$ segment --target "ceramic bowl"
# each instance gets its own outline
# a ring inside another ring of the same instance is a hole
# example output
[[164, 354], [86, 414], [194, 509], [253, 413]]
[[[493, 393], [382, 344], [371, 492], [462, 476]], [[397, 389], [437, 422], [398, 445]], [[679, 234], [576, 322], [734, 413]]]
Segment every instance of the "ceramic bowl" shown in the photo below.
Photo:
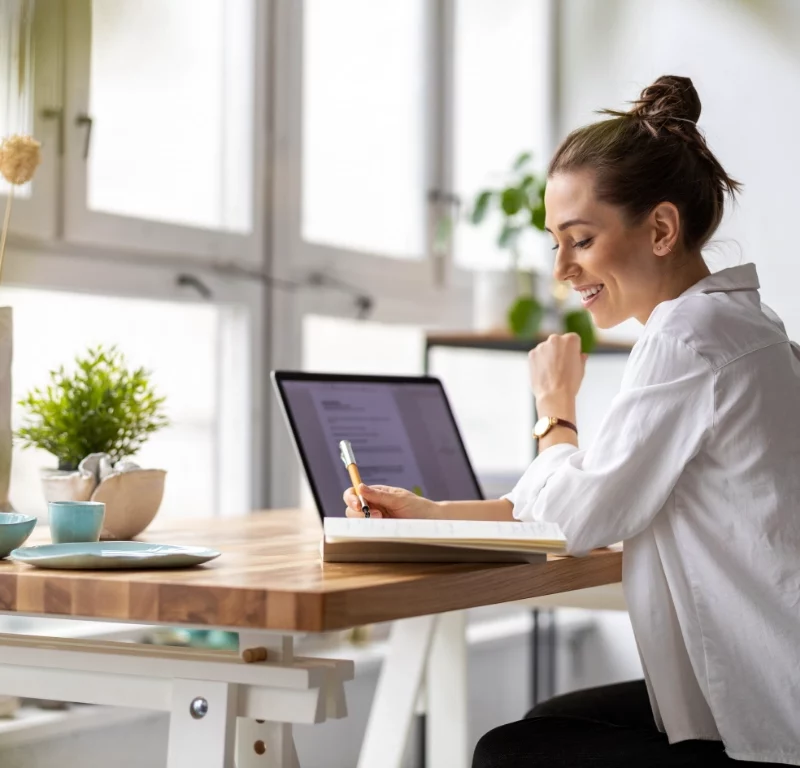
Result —
[[28, 515], [13, 513], [0, 513], [0, 559], [7, 557], [11, 551], [21, 546], [28, 538], [36, 525], [37, 519]]
[[137, 469], [132, 471], [113, 474], [105, 478], [92, 494], [91, 500], [105, 503], [106, 508], [103, 529], [100, 535], [101, 540], [129, 540], [143, 531], [155, 518], [163, 497], [166, 475], [166, 471], [155, 469]]

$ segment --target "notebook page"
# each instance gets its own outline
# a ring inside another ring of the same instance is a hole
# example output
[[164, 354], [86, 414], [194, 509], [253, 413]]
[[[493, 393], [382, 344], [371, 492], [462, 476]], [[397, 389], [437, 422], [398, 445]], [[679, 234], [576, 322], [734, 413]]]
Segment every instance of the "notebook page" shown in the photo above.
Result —
[[513, 543], [540, 542], [563, 547], [566, 541], [565, 536], [557, 524], [539, 521], [526, 522], [476, 521], [451, 520], [403, 519], [325, 518], [324, 523], [325, 537], [331, 541], [360, 539], [379, 540], [456, 541], [460, 543], [503, 542]]

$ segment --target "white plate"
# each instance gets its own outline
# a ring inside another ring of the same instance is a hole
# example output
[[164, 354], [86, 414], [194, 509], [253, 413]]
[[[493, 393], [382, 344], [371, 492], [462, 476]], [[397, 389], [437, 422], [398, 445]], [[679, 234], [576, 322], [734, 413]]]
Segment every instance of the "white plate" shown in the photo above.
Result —
[[42, 568], [57, 569], [88, 569], [92, 570], [117, 569], [170, 568], [195, 566], [220, 556], [220, 551], [202, 547], [191, 547], [128, 541], [104, 541], [99, 542], [52, 544], [17, 548], [10, 553], [10, 559]]

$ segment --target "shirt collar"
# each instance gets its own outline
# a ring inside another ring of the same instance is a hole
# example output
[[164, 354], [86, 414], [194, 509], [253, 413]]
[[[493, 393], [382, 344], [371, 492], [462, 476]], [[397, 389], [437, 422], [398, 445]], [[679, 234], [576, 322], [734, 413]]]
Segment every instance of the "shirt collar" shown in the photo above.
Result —
[[728, 292], [739, 291], [758, 290], [760, 286], [755, 264], [750, 263], [739, 266], [725, 269], [715, 273], [703, 279], [685, 291], [681, 296], [704, 293]]

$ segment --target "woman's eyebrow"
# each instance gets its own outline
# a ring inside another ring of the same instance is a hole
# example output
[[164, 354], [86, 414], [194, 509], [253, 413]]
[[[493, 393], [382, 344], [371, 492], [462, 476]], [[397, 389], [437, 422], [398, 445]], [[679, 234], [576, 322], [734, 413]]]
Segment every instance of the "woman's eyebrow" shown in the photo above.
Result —
[[[562, 231], [576, 225], [593, 225], [590, 221], [578, 218], [574, 218], [561, 223], [558, 227], [558, 231]], [[552, 232], [549, 228], [545, 227], [546, 231], [552, 234]]]

